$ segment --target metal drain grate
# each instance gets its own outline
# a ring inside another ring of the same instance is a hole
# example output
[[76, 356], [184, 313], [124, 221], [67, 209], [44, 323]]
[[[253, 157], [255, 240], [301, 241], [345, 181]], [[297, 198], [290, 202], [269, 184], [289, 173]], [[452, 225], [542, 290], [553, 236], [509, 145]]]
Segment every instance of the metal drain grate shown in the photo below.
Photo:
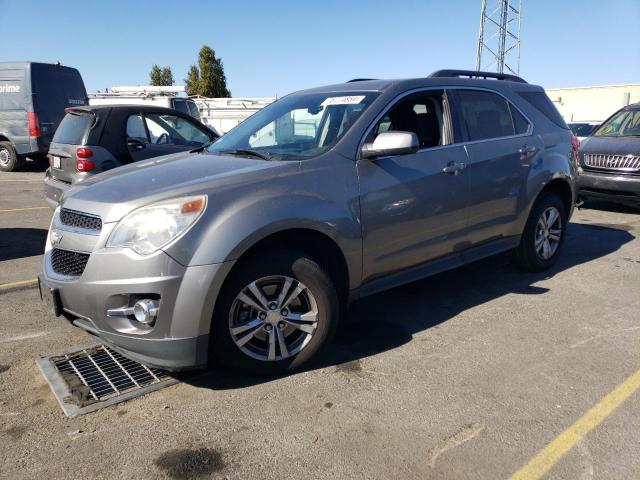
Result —
[[84, 349], [38, 358], [37, 363], [66, 415], [71, 417], [80, 415], [139, 396], [164, 387], [177, 383], [177, 380], [164, 371], [147, 367], [123, 356], [109, 347], [102, 345], [95, 345]]

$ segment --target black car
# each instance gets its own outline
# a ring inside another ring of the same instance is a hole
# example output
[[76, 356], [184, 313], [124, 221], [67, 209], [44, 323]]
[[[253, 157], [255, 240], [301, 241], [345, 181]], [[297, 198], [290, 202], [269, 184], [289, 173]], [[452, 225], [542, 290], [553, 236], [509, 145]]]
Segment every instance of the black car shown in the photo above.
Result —
[[219, 134], [189, 115], [169, 108], [141, 105], [100, 105], [68, 108], [67, 113], [57, 130], [51, 143], [48, 155], [50, 166], [45, 175], [45, 199], [50, 206], [55, 209], [66, 191], [76, 184], [95, 174], [138, 161], [146, 159], [195, 149], [216, 140]]
[[579, 158], [581, 167], [578, 178], [579, 196], [583, 199], [597, 198], [640, 207], [640, 102], [622, 108], [608, 119], [589, 137], [581, 144]]
[[27, 157], [32, 159], [45, 158], [54, 132], [65, 115], [65, 107], [85, 105], [89, 102], [82, 78], [76, 69], [60, 65], [32, 62], [0, 62], [0, 171], [13, 171], [19, 168], [22, 161]]

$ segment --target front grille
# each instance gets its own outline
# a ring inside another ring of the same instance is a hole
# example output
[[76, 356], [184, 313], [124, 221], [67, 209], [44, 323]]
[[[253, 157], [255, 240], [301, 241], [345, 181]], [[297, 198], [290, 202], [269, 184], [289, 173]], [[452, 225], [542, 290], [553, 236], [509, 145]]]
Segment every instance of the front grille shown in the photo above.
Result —
[[62, 209], [60, 213], [60, 222], [64, 225], [85, 229], [101, 231], [102, 223], [100, 218], [71, 210], [66, 209]]
[[71, 276], [78, 276], [82, 275], [90, 255], [88, 254], [59, 249], [53, 249], [51, 256], [51, 265], [54, 272], [62, 275]]
[[633, 173], [640, 172], [640, 156], [628, 155], [587, 154], [586, 154], [584, 156], [584, 163], [585, 167], [589, 167], [599, 169]]

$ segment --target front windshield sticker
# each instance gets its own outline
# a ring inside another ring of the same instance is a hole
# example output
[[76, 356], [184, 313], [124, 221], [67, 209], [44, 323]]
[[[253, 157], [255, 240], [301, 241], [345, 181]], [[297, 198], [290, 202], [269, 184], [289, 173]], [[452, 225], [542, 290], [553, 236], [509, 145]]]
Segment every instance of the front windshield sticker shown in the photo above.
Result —
[[365, 99], [365, 95], [359, 95], [357, 96], [348, 96], [330, 97], [324, 100], [321, 105], [325, 106], [334, 105], [344, 105], [359, 104]]

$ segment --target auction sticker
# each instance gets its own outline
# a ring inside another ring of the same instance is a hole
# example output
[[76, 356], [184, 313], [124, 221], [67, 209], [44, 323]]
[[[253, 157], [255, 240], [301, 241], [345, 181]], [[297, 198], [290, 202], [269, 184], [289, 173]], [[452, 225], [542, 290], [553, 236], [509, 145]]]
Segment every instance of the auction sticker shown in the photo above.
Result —
[[330, 97], [324, 100], [321, 105], [325, 106], [336, 105], [342, 105], [359, 104], [364, 98], [365, 100], [365, 95], [359, 95], [355, 96], [348, 96]]

